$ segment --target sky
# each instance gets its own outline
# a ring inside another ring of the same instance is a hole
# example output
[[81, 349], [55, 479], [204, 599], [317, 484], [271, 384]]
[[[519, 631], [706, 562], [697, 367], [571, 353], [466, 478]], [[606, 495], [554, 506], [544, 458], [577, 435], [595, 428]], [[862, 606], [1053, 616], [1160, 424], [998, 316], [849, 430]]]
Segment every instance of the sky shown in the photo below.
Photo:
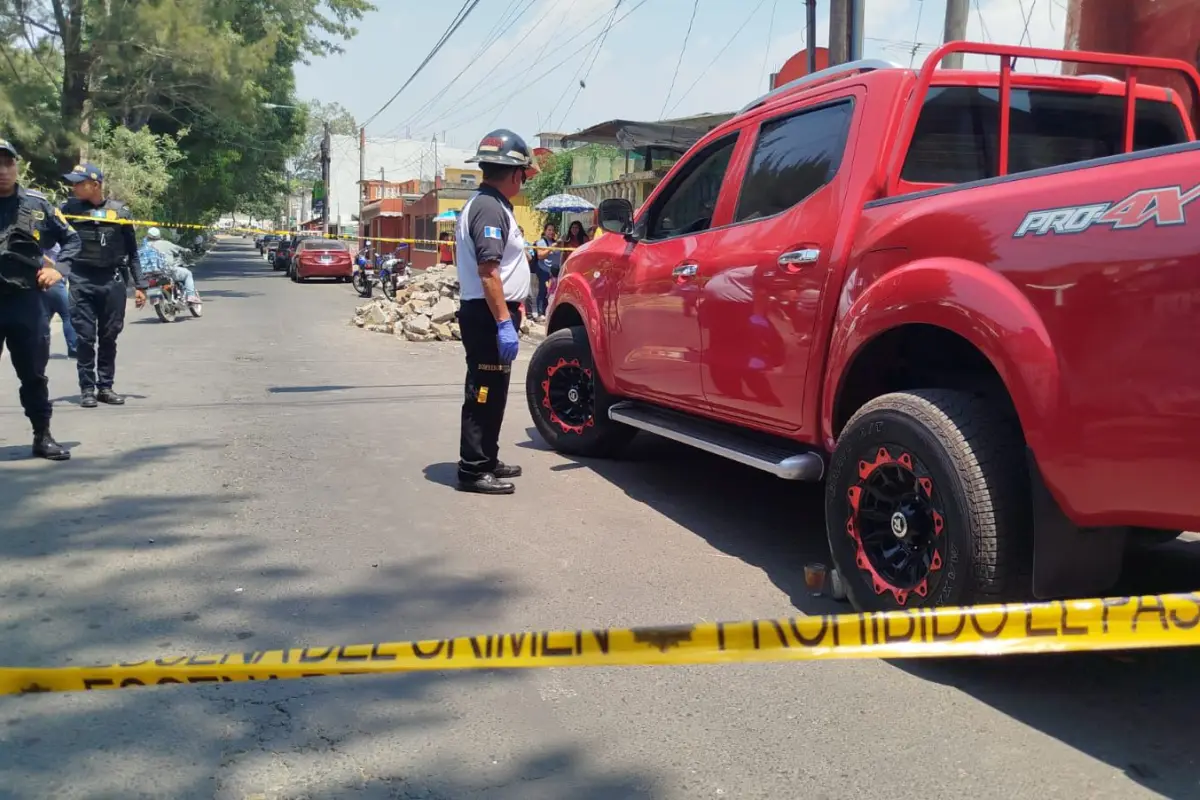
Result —
[[[804, 1], [800, 0], [483, 0], [417, 78], [367, 126], [368, 137], [406, 136], [470, 149], [488, 131], [499, 126], [514, 129], [534, 145], [534, 134], [543, 131], [572, 132], [612, 118], [651, 120], [738, 109], [767, 90], [768, 76], [805, 45]], [[360, 21], [358, 35], [345, 45], [346, 52], [297, 67], [298, 96], [344, 105], [361, 124], [375, 115], [410, 76], [456, 16], [460, 2], [438, 4], [413, 0], [374, 0], [378, 9]], [[864, 56], [917, 65], [942, 40], [945, 0], [866, 0]], [[1066, 0], [972, 0], [968, 40], [1062, 48], [1065, 30]], [[819, 0], [817, 42], [824, 47], [828, 36], [828, 1]], [[984, 59], [968, 56], [966, 67], [982, 67]], [[694, 9], [695, 15], [685, 48], [685, 35]], [[1056, 64], [1039, 64], [1041, 71], [1056, 70]]]

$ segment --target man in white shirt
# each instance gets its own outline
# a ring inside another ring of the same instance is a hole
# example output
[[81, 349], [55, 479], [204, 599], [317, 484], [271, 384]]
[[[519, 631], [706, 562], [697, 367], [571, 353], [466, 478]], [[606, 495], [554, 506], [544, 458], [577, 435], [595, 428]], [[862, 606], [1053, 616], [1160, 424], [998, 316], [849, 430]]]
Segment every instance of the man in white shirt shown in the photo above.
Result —
[[484, 182], [463, 208], [456, 226], [456, 258], [461, 297], [458, 319], [467, 361], [467, 373], [462, 411], [458, 490], [486, 494], [512, 494], [516, 489], [509, 479], [520, 476], [521, 467], [502, 463], [498, 457], [498, 441], [507, 400], [512, 364], [518, 354], [521, 307], [529, 292], [530, 275], [525, 242], [514, 216], [510, 198], [517, 195], [528, 178], [537, 172], [527, 144], [514, 132], [502, 129], [486, 134], [471, 161], [480, 164]]

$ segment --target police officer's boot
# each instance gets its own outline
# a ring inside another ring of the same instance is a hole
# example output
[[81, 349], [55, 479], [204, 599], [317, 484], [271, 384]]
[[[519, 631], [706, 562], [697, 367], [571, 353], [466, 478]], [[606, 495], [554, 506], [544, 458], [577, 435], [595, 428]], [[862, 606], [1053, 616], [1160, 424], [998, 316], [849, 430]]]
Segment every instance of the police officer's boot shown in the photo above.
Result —
[[95, 389], [85, 389], [81, 391], [81, 398], [80, 405], [84, 408], [96, 408], [98, 404]]
[[32, 455], [37, 458], [41, 458], [54, 461], [64, 461], [70, 459], [70, 451], [55, 440], [51, 435], [49, 429], [35, 430], [32, 448]]
[[121, 405], [125, 404], [125, 398], [121, 395], [110, 388], [103, 388], [98, 390], [97, 397], [98, 402], [111, 405]]
[[470, 476], [460, 475], [456, 487], [458, 491], [491, 495], [509, 495], [515, 493], [515, 485], [509, 481], [498, 478], [494, 473], [484, 473], [477, 476]]

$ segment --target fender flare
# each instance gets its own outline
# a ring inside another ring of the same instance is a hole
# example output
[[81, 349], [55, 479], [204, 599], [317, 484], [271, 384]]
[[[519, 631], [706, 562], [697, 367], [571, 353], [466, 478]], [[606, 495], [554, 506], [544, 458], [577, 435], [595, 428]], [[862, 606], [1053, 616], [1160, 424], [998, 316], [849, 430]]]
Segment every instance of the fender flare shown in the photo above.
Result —
[[560, 277], [548, 313], [549, 318], [552, 323], [555, 315], [562, 306], [569, 306], [582, 318], [592, 352], [593, 365], [604, 386], [611, 391], [614, 384], [609, 355], [608, 340], [602, 323], [598, 304], [589, 283], [573, 272]]
[[910, 323], [938, 326], [967, 340], [987, 358], [1001, 378], [1015, 406], [1029, 447], [1036, 453], [1047, 443], [1057, 411], [1061, 378], [1057, 355], [1042, 318], [1025, 295], [1006, 278], [981, 264], [954, 258], [933, 258], [916, 261], [887, 272], [838, 313], [830, 343], [827, 376], [822, 393], [821, 431], [827, 443], [834, 443], [833, 415], [845, 376], [862, 349], [881, 334]]

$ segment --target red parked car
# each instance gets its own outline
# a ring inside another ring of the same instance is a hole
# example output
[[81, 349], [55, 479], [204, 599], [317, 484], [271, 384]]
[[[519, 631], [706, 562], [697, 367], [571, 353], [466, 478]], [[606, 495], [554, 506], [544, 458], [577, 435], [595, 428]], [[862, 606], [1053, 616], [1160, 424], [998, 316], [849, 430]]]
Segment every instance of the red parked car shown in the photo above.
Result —
[[[1200, 97], [1200, 72], [1185, 61], [954, 42], [935, 51], [920, 71], [874, 61], [836, 66], [776, 89], [700, 139], [637, 211], [624, 199], [605, 199], [598, 211], [605, 234], [568, 257], [549, 311], [548, 337], [531, 357], [526, 388], [530, 410], [540, 435], [561, 453], [611, 455], [638, 430], [663, 435], [790, 480], [826, 482], [826, 531], [834, 563], [856, 608], [878, 610], [1090, 594], [1109, 590], [1120, 572], [1127, 541], [1149, 546], [1200, 528], [1200, 326], [1200, 143], [1178, 91], [1137, 81], [1139, 72], [1182, 74]], [[1129, 80], [1013, 72], [1016, 58], [1108, 64], [1126, 68]], [[936, 68], [951, 51], [998, 57], [1000, 73]]]
[[333, 278], [344, 283], [350, 281], [353, 269], [352, 257], [345, 244], [339, 241], [313, 238], [300, 241], [290, 263], [289, 276], [293, 282], [304, 282], [311, 278]]

